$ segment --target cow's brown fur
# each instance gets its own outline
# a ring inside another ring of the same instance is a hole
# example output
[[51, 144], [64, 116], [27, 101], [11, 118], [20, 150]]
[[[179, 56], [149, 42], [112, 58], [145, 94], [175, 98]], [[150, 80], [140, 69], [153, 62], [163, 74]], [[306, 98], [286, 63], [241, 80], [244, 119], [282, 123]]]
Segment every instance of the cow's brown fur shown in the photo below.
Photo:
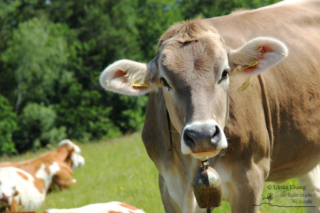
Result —
[[214, 33], [218, 33], [217, 30], [208, 23], [199, 18], [198, 19], [187, 21], [185, 21], [181, 23], [177, 23], [168, 29], [161, 37], [158, 44], [158, 49], [160, 48], [164, 41], [166, 41], [169, 39], [173, 40], [177, 42], [182, 43], [194, 41], [198, 39], [200, 37], [207, 31], [211, 31]]
[[19, 203], [15, 200], [13, 198], [12, 203], [9, 209], [12, 211], [18, 211], [19, 209]]
[[68, 165], [67, 165], [63, 162], [58, 162], [59, 166], [62, 169], [59, 171], [53, 176], [52, 183], [54, 183], [59, 189], [63, 188], [67, 188], [75, 184], [75, 183], [73, 180], [73, 173]]
[[17, 171], [17, 174], [21, 177], [26, 180], [28, 180], [28, 177], [26, 175], [19, 171]]

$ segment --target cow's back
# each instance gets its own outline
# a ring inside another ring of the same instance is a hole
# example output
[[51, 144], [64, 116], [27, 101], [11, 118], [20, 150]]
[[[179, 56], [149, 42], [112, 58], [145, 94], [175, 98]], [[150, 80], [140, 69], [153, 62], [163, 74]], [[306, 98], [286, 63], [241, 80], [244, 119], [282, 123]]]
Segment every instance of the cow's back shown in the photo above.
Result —
[[[271, 171], [268, 180], [273, 181], [280, 181], [303, 174], [313, 168], [319, 162], [320, 150], [319, 140], [320, 134], [319, 128], [320, 124], [320, 57], [320, 1], [286, 1], [267, 7], [250, 11], [239, 11], [227, 16], [207, 19], [219, 32], [229, 47], [238, 48], [248, 41], [259, 36], [268, 36], [276, 38], [285, 42], [289, 50], [289, 57], [278, 65], [262, 75], [265, 86], [269, 104], [262, 103], [264, 111], [270, 110], [271, 114], [272, 129], [274, 140], [270, 142]], [[247, 106], [246, 101], [256, 97], [258, 102], [257, 107], [260, 107], [262, 98], [256, 96], [257, 91], [263, 93], [258, 78], [254, 78], [253, 85], [243, 92], [235, 91], [242, 84], [242, 78], [231, 79], [229, 91], [231, 104], [236, 102], [235, 106], [230, 105], [230, 114], [238, 115], [237, 122], [232, 122], [232, 115], [226, 128], [241, 129], [241, 125], [249, 125], [243, 117], [255, 112], [251, 109], [257, 106]], [[255, 128], [256, 124], [252, 121], [251, 128]], [[238, 142], [233, 142], [232, 137], [228, 140], [231, 144]], [[237, 113], [243, 109], [245, 113]], [[249, 133], [236, 133], [240, 135]], [[268, 122], [267, 119], [260, 122]]]

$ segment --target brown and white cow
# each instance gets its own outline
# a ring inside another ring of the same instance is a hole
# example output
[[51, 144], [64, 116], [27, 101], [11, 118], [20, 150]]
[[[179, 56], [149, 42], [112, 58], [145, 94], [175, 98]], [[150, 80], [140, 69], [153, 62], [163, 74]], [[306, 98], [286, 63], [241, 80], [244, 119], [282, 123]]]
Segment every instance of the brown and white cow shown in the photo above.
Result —
[[81, 151], [80, 148], [69, 140], [64, 140], [59, 143], [59, 149], [45, 153], [36, 158], [30, 160], [19, 162], [6, 162], [0, 164], [0, 208], [7, 208], [10, 210], [17, 210], [21, 208], [25, 210], [38, 210], [44, 202], [49, 187], [53, 184], [57, 185], [59, 188], [66, 187], [76, 184], [76, 180], [73, 177], [73, 169], [78, 167], [84, 165], [84, 158], [80, 155]]
[[77, 208], [69, 209], [50, 209], [42, 213], [145, 213], [144, 211], [128, 204], [122, 202], [114, 201], [113, 202], [103, 203], [92, 204]]
[[75, 144], [71, 140], [66, 139], [59, 142], [59, 149], [45, 153], [33, 159], [19, 162], [8, 162], [0, 163], [0, 167], [14, 167], [19, 168], [25, 171], [34, 176], [35, 176], [38, 170], [42, 164], [47, 165], [51, 164], [56, 161], [61, 169], [53, 177], [52, 183], [60, 188], [68, 187], [76, 183], [76, 181], [73, 177], [73, 173], [72, 171], [76, 168], [85, 164], [85, 160], [81, 155], [81, 149]]
[[[320, 204], [320, 52], [320, 0], [310, 1], [286, 1], [255, 10], [241, 11], [225, 16], [202, 20], [196, 20], [175, 24], [162, 35], [159, 43], [160, 51], [149, 64], [126, 60], [117, 61], [106, 68], [101, 75], [100, 82], [105, 89], [127, 95], [142, 95], [150, 92], [142, 137], [148, 154], [159, 171], [159, 185], [165, 210], [169, 213], [198, 213], [207, 211], [198, 207], [193, 193], [192, 182], [195, 173], [200, 166], [200, 160], [210, 157], [210, 164], [221, 176], [223, 183], [223, 199], [229, 202], [233, 213], [258, 212], [261, 195], [265, 181], [282, 182], [297, 176], [308, 193], [313, 193], [313, 208], [308, 208], [308, 212], [320, 212]], [[253, 83], [245, 90], [241, 92], [236, 91], [247, 76], [253, 76]], [[167, 151], [170, 147], [170, 138], [166, 115], [166, 108], [169, 113], [172, 136], [172, 151]]]
[[51, 183], [53, 177], [57, 172], [62, 171], [57, 162], [55, 162], [50, 165], [46, 166], [43, 163], [40, 168], [39, 167], [35, 176], [31, 175], [23, 170], [15, 167], [0, 167], [0, 199], [2, 202], [1, 206], [3, 209], [7, 208], [11, 211], [17, 211], [21, 209], [26, 210], [36, 210], [40, 208], [43, 204], [45, 200], [47, 190]]

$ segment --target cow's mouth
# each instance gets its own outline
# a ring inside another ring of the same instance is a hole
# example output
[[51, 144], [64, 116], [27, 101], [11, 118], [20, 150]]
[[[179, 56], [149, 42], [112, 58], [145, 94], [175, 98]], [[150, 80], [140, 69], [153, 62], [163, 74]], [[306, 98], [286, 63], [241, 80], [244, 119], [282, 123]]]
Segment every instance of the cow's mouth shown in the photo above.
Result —
[[207, 152], [195, 153], [191, 153], [193, 157], [197, 158], [202, 161], [206, 160], [207, 158], [211, 158], [217, 155], [220, 151], [220, 148], [219, 150], [215, 150]]

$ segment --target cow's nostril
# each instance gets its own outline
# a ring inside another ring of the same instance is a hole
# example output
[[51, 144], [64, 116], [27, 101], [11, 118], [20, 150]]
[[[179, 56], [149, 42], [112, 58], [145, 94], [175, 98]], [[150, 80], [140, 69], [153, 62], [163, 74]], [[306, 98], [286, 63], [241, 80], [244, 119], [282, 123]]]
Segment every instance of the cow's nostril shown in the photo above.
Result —
[[185, 130], [183, 137], [184, 141], [185, 142], [187, 146], [192, 147], [196, 146], [195, 145], [195, 143], [191, 136], [188, 134], [190, 134], [189, 130]]
[[211, 143], [213, 144], [217, 144], [220, 140], [221, 134], [220, 135], [220, 130], [217, 125], [216, 127], [215, 125], [215, 130], [211, 139]]

